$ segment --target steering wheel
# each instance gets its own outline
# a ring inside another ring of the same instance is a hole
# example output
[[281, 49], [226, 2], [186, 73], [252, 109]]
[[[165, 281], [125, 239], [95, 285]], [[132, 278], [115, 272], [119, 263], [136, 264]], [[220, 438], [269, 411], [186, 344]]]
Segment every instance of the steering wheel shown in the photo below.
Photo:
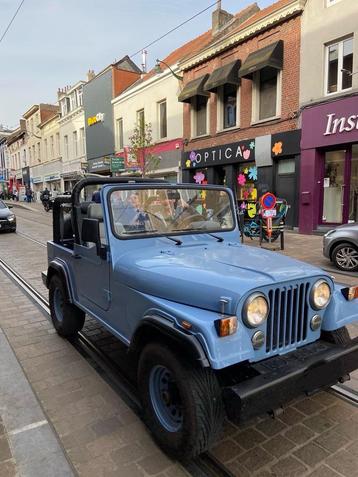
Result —
[[201, 215], [197, 215], [195, 214], [182, 219], [181, 221], [179, 217], [174, 223], [177, 227], [178, 224], [180, 224], [181, 228], [185, 229], [187, 228], [191, 228], [189, 227], [193, 222], [197, 222], [205, 220], [204, 219]]

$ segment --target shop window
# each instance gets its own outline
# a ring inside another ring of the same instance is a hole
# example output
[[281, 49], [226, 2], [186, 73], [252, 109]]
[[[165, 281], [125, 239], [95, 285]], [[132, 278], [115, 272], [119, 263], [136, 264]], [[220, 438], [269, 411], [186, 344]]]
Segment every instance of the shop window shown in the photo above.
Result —
[[193, 112], [192, 116], [193, 122], [192, 120], [193, 127], [192, 136], [201, 136], [207, 134], [208, 127], [207, 125], [208, 119], [207, 110], [208, 98], [204, 96], [195, 96], [191, 101], [192, 108], [192, 112]]
[[257, 185], [257, 170], [256, 166], [254, 162], [248, 162], [240, 165], [238, 169], [237, 178], [237, 195], [240, 209], [245, 211], [245, 218], [252, 218], [256, 215], [257, 211], [257, 202], [258, 198]]
[[124, 142], [123, 123], [123, 118], [119, 118], [116, 122], [116, 126], [117, 142], [117, 150], [122, 150], [124, 146]]
[[220, 126], [220, 129], [225, 129], [235, 127], [238, 125], [237, 114], [237, 102], [238, 90], [237, 86], [229, 84], [225, 84], [221, 89], [219, 93], [221, 108], [220, 114], [218, 122]]
[[287, 159], [285, 160], [279, 160], [278, 163], [278, 174], [280, 175], [293, 174], [295, 173], [295, 160], [293, 159]]
[[253, 118], [254, 122], [266, 120], [280, 116], [281, 82], [281, 71], [271, 68], [265, 68], [254, 74], [254, 92], [253, 97], [254, 105], [253, 110], [254, 116]]
[[158, 104], [159, 110], [159, 138], [162, 139], [167, 137], [167, 104], [166, 100], [164, 101], [163, 101]]
[[351, 88], [352, 86], [353, 58], [353, 36], [344, 40], [326, 46], [326, 85], [325, 89], [327, 94], [337, 93]]

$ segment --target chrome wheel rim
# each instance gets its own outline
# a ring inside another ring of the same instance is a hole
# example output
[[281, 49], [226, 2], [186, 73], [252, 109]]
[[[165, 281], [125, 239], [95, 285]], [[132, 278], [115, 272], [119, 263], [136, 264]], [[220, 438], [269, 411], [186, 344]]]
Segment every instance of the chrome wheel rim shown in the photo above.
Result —
[[54, 292], [54, 299], [53, 297], [54, 303], [54, 309], [56, 317], [56, 319], [60, 322], [64, 321], [63, 320], [63, 312], [64, 302], [62, 293], [60, 289], [56, 288]]
[[158, 420], [165, 429], [170, 432], [178, 432], [181, 428], [183, 424], [183, 419], [182, 404], [179, 392], [176, 384], [170, 371], [165, 367], [160, 365], [156, 365], [151, 370], [149, 378], [149, 393], [153, 409]]
[[347, 270], [351, 270], [356, 268], [358, 265], [358, 251], [356, 250], [352, 247], [346, 246], [347, 247], [343, 247], [337, 252], [336, 257], [336, 261], [339, 266]]

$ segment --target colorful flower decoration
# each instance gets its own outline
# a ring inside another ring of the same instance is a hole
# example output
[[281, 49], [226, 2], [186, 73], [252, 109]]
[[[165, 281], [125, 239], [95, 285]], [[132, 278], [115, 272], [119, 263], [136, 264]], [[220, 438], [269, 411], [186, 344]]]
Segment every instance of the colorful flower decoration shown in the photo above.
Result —
[[200, 194], [202, 199], [205, 200], [207, 195], [207, 193], [204, 189]]
[[241, 211], [242, 210], [246, 210], [246, 203], [244, 202], [242, 202], [240, 206]]
[[202, 183], [205, 179], [205, 175], [201, 172], [197, 172], [194, 177], [193, 177], [196, 183], [198, 184], [202, 184]]
[[245, 149], [243, 152], [243, 156], [244, 160], [248, 160], [249, 159], [251, 154], [251, 150], [249, 149]]
[[241, 186], [245, 185], [246, 181], [246, 178], [244, 174], [239, 174], [238, 178], [237, 181], [238, 179], [238, 184]]
[[255, 147], [255, 143], [256, 142], [252, 141], [249, 146], [252, 151]]
[[186, 167], [189, 167], [187, 168], [191, 167], [191, 161], [188, 159], [186, 162]]
[[247, 175], [249, 171], [250, 170], [246, 167], [243, 171], [244, 174]]
[[195, 152], [196, 151], [191, 151], [190, 155], [189, 156], [190, 161], [192, 162], [196, 162], [196, 158], [197, 156]]
[[282, 154], [282, 149], [283, 143], [281, 142], [277, 142], [276, 144], [275, 142], [273, 149], [272, 147], [272, 151], [274, 154], [276, 156], [280, 154]]
[[255, 167], [251, 167], [249, 168], [249, 172], [248, 176], [250, 180], [251, 179], [255, 181], [257, 180], [257, 168]]
[[243, 193], [243, 197], [246, 201], [247, 200], [250, 194], [251, 193], [247, 190], [244, 190]]

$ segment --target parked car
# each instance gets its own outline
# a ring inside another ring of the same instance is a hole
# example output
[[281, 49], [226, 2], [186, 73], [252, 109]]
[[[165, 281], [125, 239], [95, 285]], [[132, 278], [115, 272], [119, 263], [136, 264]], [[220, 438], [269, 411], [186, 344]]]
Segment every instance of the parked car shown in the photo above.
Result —
[[15, 214], [9, 210], [13, 207], [10, 205], [6, 205], [1, 199], [0, 202], [0, 232], [5, 231], [11, 232], [15, 232], [16, 230], [16, 219]]
[[323, 254], [332, 261], [337, 268], [341, 270], [351, 272], [358, 271], [358, 223], [346, 224], [331, 230], [324, 235], [323, 242]]
[[[358, 287], [347, 288], [334, 283], [331, 276], [318, 268], [283, 255], [241, 244], [232, 191], [223, 187], [179, 184], [125, 177], [84, 179], [76, 184], [71, 197], [59, 197], [54, 200], [54, 238], [48, 242], [48, 270], [41, 275], [48, 289], [52, 321], [58, 333], [67, 338], [82, 330], [86, 313], [98, 320], [127, 347], [130, 364], [136, 368], [138, 390], [142, 401], [144, 418], [159, 445], [170, 454], [179, 458], [189, 458], [207, 450], [217, 439], [225, 414], [231, 419], [243, 421], [259, 414], [278, 412], [285, 403], [304, 393], [310, 394], [344, 380], [358, 365], [358, 340], [351, 340], [345, 326], [358, 320]], [[100, 186], [101, 203], [81, 202], [84, 188]]]

